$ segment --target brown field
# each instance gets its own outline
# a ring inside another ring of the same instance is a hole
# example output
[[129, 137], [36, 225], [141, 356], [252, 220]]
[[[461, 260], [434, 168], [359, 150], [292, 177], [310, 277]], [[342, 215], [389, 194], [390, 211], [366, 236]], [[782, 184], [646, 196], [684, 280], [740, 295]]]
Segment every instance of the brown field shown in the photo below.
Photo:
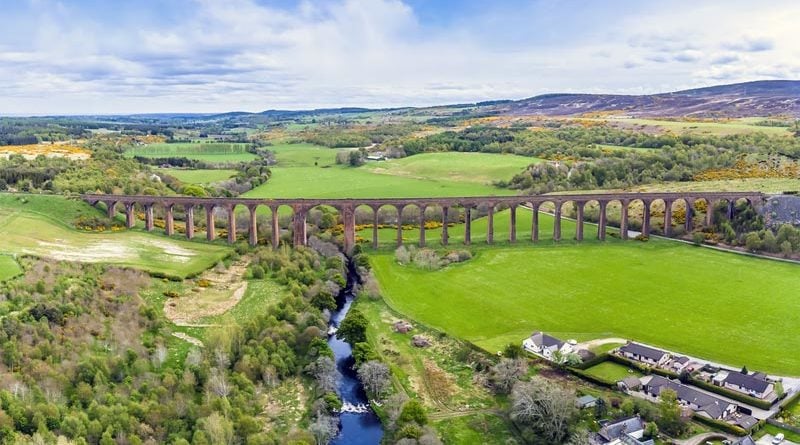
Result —
[[65, 143], [57, 143], [53, 144], [12, 145], [6, 146], [0, 146], [0, 158], [8, 158], [13, 155], [21, 155], [28, 159], [34, 159], [41, 155], [48, 157], [64, 157], [76, 160], [83, 160], [91, 157], [91, 152], [83, 148], [73, 145]]

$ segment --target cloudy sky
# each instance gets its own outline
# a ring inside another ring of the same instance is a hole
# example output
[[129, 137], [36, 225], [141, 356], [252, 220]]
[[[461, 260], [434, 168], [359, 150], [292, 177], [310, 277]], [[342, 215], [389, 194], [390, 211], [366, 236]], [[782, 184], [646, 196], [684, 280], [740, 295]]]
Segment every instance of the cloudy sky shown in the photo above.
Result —
[[800, 78], [800, 40], [796, 31], [800, 18], [800, 0], [749, 1], [537, 0], [119, 0], [0, 0], [0, 114], [51, 114], [251, 111], [349, 106], [375, 107], [436, 104], [526, 97], [549, 92], [582, 92], [647, 93], [750, 80]]

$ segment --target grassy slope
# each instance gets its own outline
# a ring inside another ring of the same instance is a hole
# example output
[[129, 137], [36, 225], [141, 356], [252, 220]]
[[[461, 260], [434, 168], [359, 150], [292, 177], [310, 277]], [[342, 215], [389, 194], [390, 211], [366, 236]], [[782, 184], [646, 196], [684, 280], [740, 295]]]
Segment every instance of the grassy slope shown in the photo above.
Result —
[[100, 215], [99, 211], [83, 203], [54, 196], [23, 196], [0, 194], [0, 236], [4, 241], [0, 249], [0, 254], [26, 254], [45, 257], [112, 264], [137, 268], [153, 273], [182, 277], [195, 274], [213, 265], [231, 251], [228, 247], [165, 238], [161, 236], [134, 231], [95, 233], [78, 232], [68, 225], [79, 215]]
[[157, 157], [177, 157], [177, 156], [209, 162], [229, 162], [248, 161], [256, 158], [256, 155], [246, 151], [246, 144], [228, 143], [161, 143], [132, 148], [125, 153], [129, 156]]
[[[443, 179], [437, 178], [433, 171], [428, 171], [428, 178], [424, 173], [409, 176], [407, 170], [401, 170], [402, 174], [380, 174], [373, 172], [374, 166], [370, 164], [357, 168], [335, 165], [336, 150], [307, 144], [284, 144], [268, 148], [275, 152], [278, 164], [272, 169], [273, 173], [269, 182], [245, 194], [246, 197], [279, 197], [283, 198], [304, 197], [335, 198], [460, 196], [471, 196], [513, 194], [513, 190], [501, 189], [473, 179], [465, 180], [470, 172], [457, 170], [450, 176]], [[498, 171], [506, 171], [509, 164], [499, 163], [499, 168], [490, 164], [489, 173], [475, 173], [476, 178], [494, 174]], [[462, 161], [458, 163], [465, 168], [479, 168], [482, 163], [477, 161]], [[447, 153], [454, 161], [460, 158], [466, 159], [471, 154], [459, 153]], [[433, 170], [443, 173], [446, 168], [445, 163], [439, 162]], [[496, 155], [490, 155], [504, 160], [510, 157]], [[510, 177], [501, 176], [492, 179], [510, 179]], [[528, 158], [523, 158], [527, 164], [533, 161]], [[410, 157], [402, 161], [409, 162], [415, 157]], [[375, 164], [384, 167], [385, 163]], [[517, 158], [512, 162], [520, 162]]]
[[471, 262], [432, 272], [397, 265], [391, 254], [375, 255], [372, 261], [386, 298], [396, 310], [495, 352], [510, 342], [518, 342], [535, 330], [543, 330], [559, 336], [581, 339], [621, 336], [733, 365], [789, 375], [800, 375], [800, 356], [786, 352], [800, 350], [800, 301], [793, 297], [800, 286], [799, 266], [713, 251], [666, 241], [644, 243], [615, 241], [604, 244], [597, 243], [527, 246], [507, 248], [481, 249]]
[[368, 163], [363, 168], [375, 173], [414, 178], [438, 180], [444, 178], [455, 181], [489, 185], [494, 181], [501, 179], [510, 179], [529, 165], [542, 161], [536, 158], [512, 155], [481, 153], [461, 153], [450, 152], [446, 153], [426, 153], [395, 160]]
[[727, 122], [699, 122], [673, 121], [657, 119], [633, 118], [634, 119], [612, 118], [608, 119], [586, 118], [582, 118], [579, 120], [616, 122], [632, 126], [655, 126], [674, 133], [684, 133], [718, 135], [720, 136], [738, 134], [743, 134], [761, 132], [772, 135], [790, 136], [791, 134], [786, 127], [770, 127], [753, 125], [752, 121], [744, 120], [734, 120]]
[[18, 263], [10, 256], [4, 255], [0, 255], [0, 282], [7, 280], [16, 276], [23, 272]]
[[234, 170], [222, 169], [218, 170], [204, 169], [199, 169], [195, 170], [191, 169], [187, 170], [175, 169], [163, 169], [159, 168], [155, 170], [159, 173], [170, 175], [185, 183], [198, 184], [206, 184], [225, 180], [238, 173]]

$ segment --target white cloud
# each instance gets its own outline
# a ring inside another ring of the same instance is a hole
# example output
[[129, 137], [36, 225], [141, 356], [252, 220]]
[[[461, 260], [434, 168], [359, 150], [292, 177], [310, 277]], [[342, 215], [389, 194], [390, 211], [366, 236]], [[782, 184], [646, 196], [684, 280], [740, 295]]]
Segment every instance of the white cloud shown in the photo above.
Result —
[[[582, 21], [579, 35], [573, 34], [575, 26], [549, 24], [540, 17], [542, 10], [510, 10], [509, 23], [525, 23], [527, 16], [541, 28], [531, 29], [528, 43], [514, 33], [514, 44], [503, 45], [502, 16], [472, 17], [445, 28], [421, 23], [411, 7], [398, 0], [369, 0], [305, 1], [295, 10], [271, 8], [251, 0], [197, 0], [176, 23], [107, 23], [86, 18], [80, 11], [38, 0], [36, 22], [42, 25], [28, 28], [33, 35], [24, 44], [0, 36], [0, 113], [99, 113], [122, 112], [263, 110], [269, 108], [302, 108], [326, 106], [384, 106], [423, 105], [530, 96], [548, 91], [642, 93], [761, 78], [800, 77], [800, 44], [794, 37], [794, 24], [800, 22], [800, 4], [790, 1], [766, 10], [750, 3], [726, 2], [653, 5], [631, 12], [617, 3], [616, 21]], [[546, 11], [572, 7], [565, 3], [548, 3]], [[487, 40], [487, 26], [494, 26], [496, 36]]]

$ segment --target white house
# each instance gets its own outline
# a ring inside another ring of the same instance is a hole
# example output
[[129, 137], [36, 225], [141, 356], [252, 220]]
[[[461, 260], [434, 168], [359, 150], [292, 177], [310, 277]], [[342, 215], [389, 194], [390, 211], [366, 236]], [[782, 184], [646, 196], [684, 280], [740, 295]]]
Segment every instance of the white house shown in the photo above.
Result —
[[544, 357], [549, 360], [553, 360], [553, 355], [556, 351], [560, 351], [564, 355], [571, 353], [573, 349], [571, 345], [556, 338], [539, 331], [534, 333], [528, 338], [523, 341], [523, 348], [528, 351]]
[[729, 372], [726, 377], [722, 382], [722, 386], [728, 389], [744, 393], [756, 398], [763, 399], [772, 394], [774, 390], [774, 385], [763, 378], [760, 378], [753, 375], [745, 374], [738, 372]]
[[670, 356], [667, 352], [632, 342], [630, 342], [619, 348], [619, 352], [622, 356], [631, 360], [638, 361], [653, 366], [663, 366], [669, 361]]

